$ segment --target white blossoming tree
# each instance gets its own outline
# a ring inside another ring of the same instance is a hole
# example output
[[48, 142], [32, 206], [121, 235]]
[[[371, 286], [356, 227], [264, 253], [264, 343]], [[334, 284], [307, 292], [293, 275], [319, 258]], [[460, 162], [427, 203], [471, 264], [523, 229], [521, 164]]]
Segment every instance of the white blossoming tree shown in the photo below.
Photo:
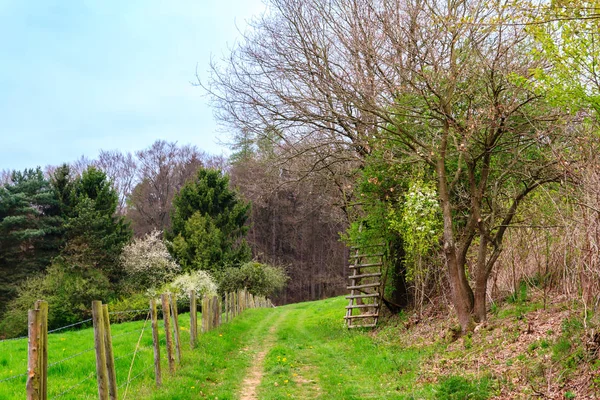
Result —
[[189, 300], [189, 292], [193, 290], [196, 292], [197, 297], [202, 297], [206, 295], [213, 295], [217, 293], [217, 284], [211, 275], [207, 271], [199, 270], [177, 276], [174, 280], [166, 285], [163, 289], [164, 292], [171, 292], [177, 294], [178, 299], [184, 299]]
[[171, 257], [162, 239], [162, 232], [156, 230], [141, 238], [136, 238], [124, 248], [121, 257], [121, 262], [126, 275], [126, 287], [132, 291], [155, 289], [172, 280], [181, 270], [180, 266]]

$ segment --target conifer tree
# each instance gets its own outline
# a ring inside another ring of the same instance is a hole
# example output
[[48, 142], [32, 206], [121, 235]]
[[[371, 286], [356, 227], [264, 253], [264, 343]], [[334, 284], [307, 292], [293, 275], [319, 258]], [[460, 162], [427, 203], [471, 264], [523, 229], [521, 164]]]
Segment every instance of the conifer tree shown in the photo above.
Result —
[[170, 248], [175, 258], [185, 271], [202, 269], [212, 271], [222, 270], [226, 266], [238, 266], [251, 258], [250, 249], [244, 237], [248, 229], [246, 225], [251, 205], [242, 200], [237, 193], [229, 188], [229, 178], [216, 170], [202, 168], [198, 172], [195, 179], [187, 183], [175, 197], [174, 202], [174, 210], [172, 218], [173, 227], [168, 237], [171, 241]]

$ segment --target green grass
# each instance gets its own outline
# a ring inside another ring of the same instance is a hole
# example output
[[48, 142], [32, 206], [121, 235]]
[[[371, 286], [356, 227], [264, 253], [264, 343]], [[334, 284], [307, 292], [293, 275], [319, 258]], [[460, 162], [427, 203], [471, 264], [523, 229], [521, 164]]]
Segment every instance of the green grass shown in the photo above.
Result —
[[[419, 367], [420, 354], [418, 350], [401, 348], [388, 343], [379, 343], [365, 332], [348, 330], [343, 323], [342, 317], [346, 301], [342, 297], [318, 302], [302, 303], [289, 306], [288, 317], [284, 319], [276, 332], [277, 344], [268, 354], [265, 363], [265, 375], [259, 390], [259, 399], [309, 398], [336, 399], [398, 399], [411, 398]], [[420, 392], [419, 396], [426, 396], [426, 393]]]
[[[83, 329], [76, 331], [66, 331], [48, 334], [48, 397], [70, 399], [97, 399], [97, 385], [95, 377], [95, 360], [93, 329]], [[134, 352], [139, 338], [140, 342], [131, 373], [131, 378], [136, 377], [130, 384], [129, 390], [142, 386], [150, 385], [153, 381], [153, 368], [145, 369], [153, 364], [152, 337], [150, 323], [148, 321], [142, 335], [143, 321], [112, 325], [113, 345], [117, 378], [117, 382], [121, 387], [118, 393], [124, 393]], [[27, 339], [9, 341], [0, 342], [0, 381], [11, 376], [27, 373]], [[26, 376], [0, 383], [0, 400], [17, 399], [25, 398]], [[189, 340], [188, 328], [189, 324], [189, 315], [182, 315], [180, 319], [183, 343], [187, 344]], [[159, 333], [163, 339], [162, 344], [164, 349], [164, 332], [161, 327]], [[166, 361], [163, 360], [163, 369], [166, 369]]]
[[[380, 328], [379, 335], [372, 335], [371, 331], [348, 330], [343, 321], [345, 299], [341, 297], [322, 301], [301, 303], [277, 308], [248, 310], [234, 320], [213, 331], [200, 335], [198, 347], [189, 349], [189, 315], [179, 315], [182, 332], [182, 361], [174, 375], [169, 375], [164, 352], [164, 336], [161, 329], [163, 384], [161, 388], [155, 387], [152, 366], [152, 341], [149, 323], [141, 341], [141, 350], [130, 376], [138, 376], [131, 384], [126, 398], [159, 400], [201, 398], [225, 400], [238, 398], [244, 380], [258, 353], [264, 354], [263, 377], [257, 388], [258, 398], [268, 400], [314, 398], [332, 400], [373, 399], [456, 399], [468, 392], [469, 398], [484, 399], [488, 397], [487, 380], [471, 381], [461, 377], [451, 377], [438, 383], [420, 380], [422, 366], [440, 347], [401, 347], [394, 338], [401, 332], [392, 326]], [[65, 390], [84, 381], [61, 398], [80, 399], [97, 398], [94, 351], [87, 352], [49, 368], [49, 398], [55, 398]], [[117, 324], [112, 327], [119, 385], [126, 382], [130, 361], [144, 321]], [[91, 328], [79, 331], [51, 334], [49, 340], [49, 364], [93, 348], [93, 334]], [[0, 343], [0, 379], [25, 372], [27, 347], [26, 340]], [[0, 384], [0, 399], [20, 399], [25, 397], [25, 377]], [[119, 392], [122, 400], [125, 391], [122, 387]]]
[[246, 311], [232, 322], [224, 324], [218, 329], [200, 335], [198, 347], [192, 351], [187, 345], [183, 347], [183, 361], [174, 376], [165, 375], [163, 387], [158, 391], [152, 384], [138, 389], [132, 398], [141, 399], [177, 399], [206, 398], [223, 400], [236, 398], [246, 371], [252, 362], [257, 349], [254, 345], [257, 340], [266, 335], [277, 314], [274, 309], [255, 309]]

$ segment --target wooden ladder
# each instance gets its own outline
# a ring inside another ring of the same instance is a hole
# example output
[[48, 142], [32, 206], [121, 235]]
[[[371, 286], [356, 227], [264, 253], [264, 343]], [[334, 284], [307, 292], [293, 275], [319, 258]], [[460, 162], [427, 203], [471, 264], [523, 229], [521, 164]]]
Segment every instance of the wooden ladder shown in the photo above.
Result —
[[349, 303], [346, 307], [346, 313], [345, 318], [348, 328], [369, 327], [375, 327], [378, 321], [382, 295], [382, 269], [384, 262], [384, 258], [383, 245], [370, 246], [371, 252], [364, 251], [361, 255], [361, 250], [367, 248], [353, 247], [355, 253], [352, 257], [353, 261], [349, 268], [352, 272], [349, 278], [350, 284], [347, 288], [351, 293], [345, 299], [349, 299]]

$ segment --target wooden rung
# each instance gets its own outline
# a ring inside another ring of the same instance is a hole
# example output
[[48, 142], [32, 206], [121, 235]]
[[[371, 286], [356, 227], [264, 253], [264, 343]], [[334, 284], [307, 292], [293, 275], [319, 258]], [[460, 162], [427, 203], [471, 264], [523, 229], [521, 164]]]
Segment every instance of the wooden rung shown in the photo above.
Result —
[[381, 271], [377, 273], [374, 273], [360, 274], [347, 277], [350, 279], [355, 279], [371, 277], [378, 277], [382, 275]]
[[366, 254], [354, 255], [350, 257], [352, 258], [357, 258], [374, 257], [380, 257], [384, 256], [384, 253], [380, 253], [376, 254]]
[[366, 318], [375, 318], [379, 316], [378, 314], [358, 314], [360, 315], [356, 315], [346, 316], [343, 318], [347, 319]]
[[347, 309], [369, 308], [378, 308], [380, 304], [376, 303], [372, 303], [374, 304], [368, 304], [354, 305], [344, 307]]
[[376, 327], [376, 324], [367, 324], [363, 325], [349, 325], [348, 328], [365, 328]]
[[379, 282], [375, 283], [372, 283], [354, 286], [348, 286], [347, 289], [349, 290], [353, 290], [366, 288], [370, 288], [377, 287], [381, 286], [381, 283]]
[[347, 299], [364, 298], [366, 298], [379, 297], [379, 293], [373, 293], [372, 294], [368, 294], [354, 295], [344, 297]]
[[382, 263], [368, 263], [370, 264], [365, 264], [351, 265], [347, 268], [351, 269], [362, 268], [378, 266], [382, 266], [384, 264]]

